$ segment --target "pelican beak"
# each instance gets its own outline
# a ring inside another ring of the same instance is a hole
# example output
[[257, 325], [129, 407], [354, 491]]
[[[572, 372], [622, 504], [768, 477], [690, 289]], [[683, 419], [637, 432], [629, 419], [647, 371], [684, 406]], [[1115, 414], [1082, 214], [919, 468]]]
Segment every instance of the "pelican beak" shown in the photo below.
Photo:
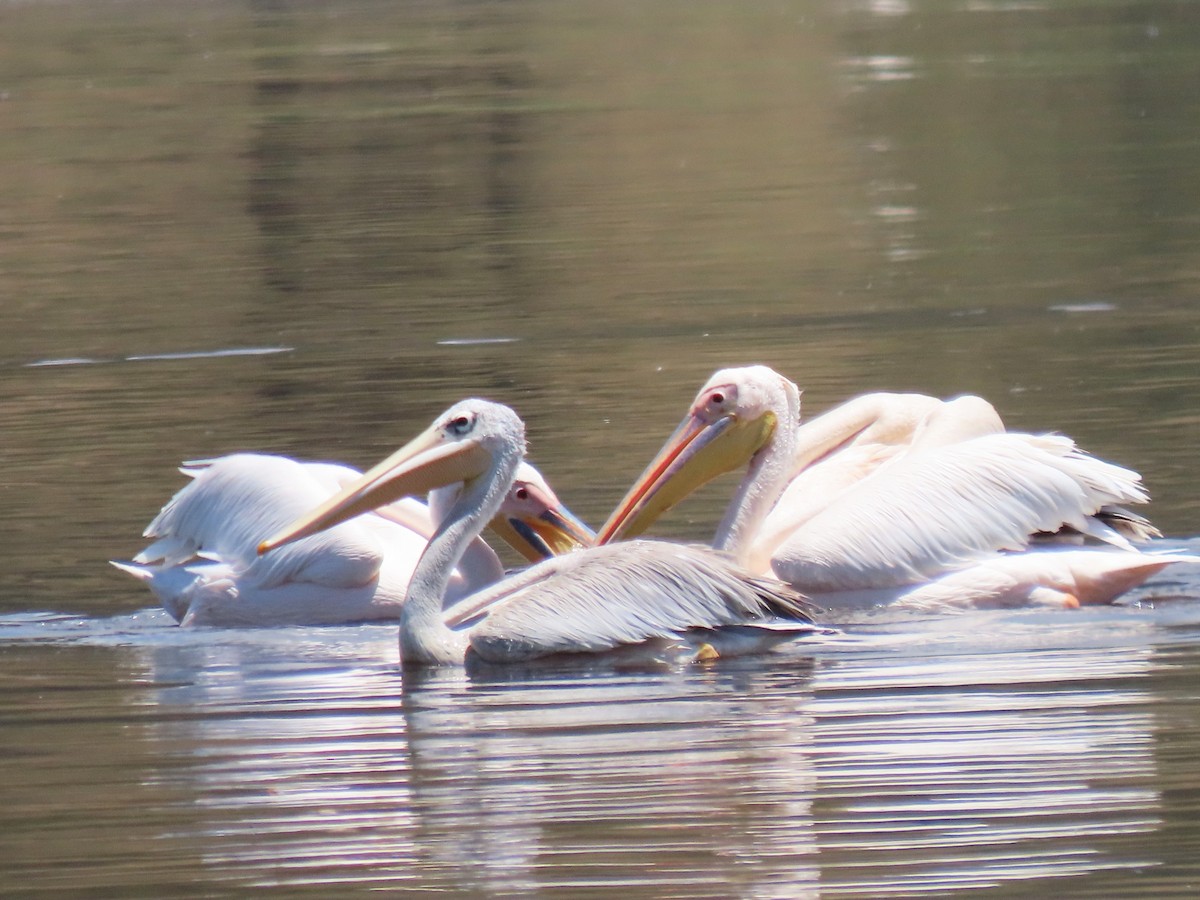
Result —
[[776, 425], [776, 416], [769, 412], [750, 420], [730, 413], [714, 418], [694, 409], [681, 423], [604, 524], [597, 535], [596, 543], [601, 544], [642, 533], [665, 512], [713, 478], [745, 465], [768, 441]]
[[497, 515], [490, 523], [491, 530], [531, 562], [537, 562], [550, 557], [593, 545], [595, 540], [595, 533], [562, 504], [539, 491], [538, 495], [543, 501], [545, 508], [540, 514], [527, 516], [509, 515]]
[[435, 488], [454, 483], [470, 481], [488, 471], [492, 463], [491, 455], [474, 439], [450, 440], [437, 426], [433, 426], [315, 509], [257, 546], [260, 555], [279, 546], [322, 531], [360, 514], [377, 508], [405, 496], [422, 495]]

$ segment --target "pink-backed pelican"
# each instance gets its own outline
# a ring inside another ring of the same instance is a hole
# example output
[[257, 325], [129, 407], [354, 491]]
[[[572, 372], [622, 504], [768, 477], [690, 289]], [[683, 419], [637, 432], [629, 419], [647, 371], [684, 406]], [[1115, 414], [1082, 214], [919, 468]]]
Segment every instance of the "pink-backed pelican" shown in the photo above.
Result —
[[[713, 546], [733, 552], [753, 571], [773, 573], [827, 608], [886, 604], [928, 610], [959, 607], [1107, 603], [1168, 565], [1189, 558], [1138, 551], [1121, 531], [1143, 538], [1156, 534], [1146, 521], [1115, 506], [1148, 500], [1137, 473], [1084, 454], [1067, 437], [1006, 432], [994, 408], [978, 397], [962, 397], [946, 402], [920, 395], [870, 393], [800, 425], [800, 393], [793, 383], [765, 366], [718, 370], [701, 390], [685, 418], [597, 534], [600, 543], [642, 533], [657, 517], [714, 476], [747, 465], [746, 473], [717, 530]], [[1105, 549], [1044, 542], [1042, 535], [1062, 534], [1065, 529]]]
[[[163, 508], [143, 533], [154, 541], [129, 562], [112, 563], [147, 585], [170, 614], [183, 625], [308, 625], [348, 623], [397, 618], [416, 562], [441, 517], [453, 503], [459, 487], [452, 485], [430, 493], [430, 505], [410, 497], [400, 498], [371, 515], [293, 545], [263, 560], [254, 551], [263, 534], [279, 529], [362, 475], [358, 470], [340, 464], [297, 461], [284, 456], [245, 453], [185, 463], [181, 471], [192, 479]], [[538, 470], [524, 462], [491, 527], [531, 562], [590, 543], [593, 534], [561, 504]], [[479, 537], [469, 544], [448, 582], [447, 602], [474, 592], [504, 576], [500, 557]]]

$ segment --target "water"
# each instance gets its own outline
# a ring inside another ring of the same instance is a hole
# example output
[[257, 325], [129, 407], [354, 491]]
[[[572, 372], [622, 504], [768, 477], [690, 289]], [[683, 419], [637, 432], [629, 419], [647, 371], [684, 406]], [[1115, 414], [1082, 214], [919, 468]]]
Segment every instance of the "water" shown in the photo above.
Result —
[[[765, 897], [931, 895], [1193, 896], [1196, 891], [1200, 574], [1180, 568], [1157, 581], [1156, 601], [1075, 613], [1011, 612], [916, 620], [869, 616], [811, 653], [680, 670], [540, 669], [484, 678], [456, 671], [401, 679], [393, 627], [181, 631], [106, 560], [136, 553], [140, 530], [179, 484], [178, 461], [250, 449], [371, 464], [464, 394], [511, 402], [528, 421], [532, 454], [576, 512], [598, 524], [717, 366], [758, 360], [799, 382], [810, 414], [864, 389], [982, 393], [1015, 428], [1063, 430], [1095, 453], [1141, 470], [1156, 499], [1149, 512], [1169, 536], [1194, 542], [1200, 500], [1190, 469], [1200, 434], [1196, 238], [1200, 10], [1177, 2], [574, 3], [218, 3], [20, 3], [0, 10], [0, 356], [4, 463], [0, 590], [0, 892], [12, 895], [331, 895], [378, 889], [471, 896]], [[729, 494], [719, 483], [663, 522], [662, 535], [704, 539]]]
[[[1067, 621], [1045, 613], [989, 614], [923, 624], [922, 633], [886, 625], [864, 628], [808, 657], [747, 661], [681, 672], [621, 672], [598, 666], [528, 671], [475, 680], [457, 670], [399, 678], [392, 626], [230, 632], [171, 629], [162, 613], [141, 613], [99, 623], [61, 618], [25, 624], [22, 645], [8, 645], [4, 705], [6, 757], [23, 768], [6, 789], [5, 840], [11, 883], [67, 890], [243, 892], [252, 888], [349, 892], [380, 887], [481, 896], [602, 896], [621, 890], [640, 896], [873, 896], [984, 888], [1021, 897], [1053, 889], [1077, 896], [1184, 895], [1194, 890], [1194, 802], [1195, 690], [1184, 673], [1197, 665], [1198, 610], [1182, 603], [1149, 618], [1140, 610], [1089, 610]], [[117, 673], [99, 685], [91, 674], [101, 666]]]

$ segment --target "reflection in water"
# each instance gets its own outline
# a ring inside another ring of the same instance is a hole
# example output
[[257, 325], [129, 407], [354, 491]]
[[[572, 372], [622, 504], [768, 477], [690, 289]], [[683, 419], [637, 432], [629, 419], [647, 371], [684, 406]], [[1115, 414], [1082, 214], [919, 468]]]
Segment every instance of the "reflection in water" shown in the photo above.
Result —
[[915, 59], [907, 56], [880, 56], [858, 57], [848, 56], [841, 61], [850, 85], [856, 85], [861, 82], [881, 82], [906, 81], [917, 77], [915, 70]]
[[1123, 650], [1035, 651], [981, 657], [974, 654], [940, 661], [920, 660], [870, 671], [836, 672], [824, 684], [813, 712], [818, 719], [816, 755], [824, 803], [820, 830], [826, 889], [860, 892], [943, 891], [1153, 864], [1151, 860], [1109, 849], [1114, 835], [1155, 831], [1160, 821], [1153, 757], [1153, 718], [1139, 684], [1150, 668], [1151, 651], [1138, 647]]
[[[808, 757], [810, 719], [798, 707], [807, 695], [807, 665], [797, 671], [658, 674], [547, 672], [491, 682], [472, 681], [459, 670], [410, 676], [404, 690], [392, 666], [345, 668], [327, 665], [285, 676], [270, 672], [280, 664], [273, 652], [241, 647], [211, 651], [200, 647], [150, 652], [155, 681], [182, 682], [162, 691], [163, 714], [150, 733], [153, 741], [201, 750], [190, 766], [171, 765], [161, 777], [186, 779], [196, 793], [203, 857], [216, 870], [254, 883], [388, 884], [493, 895], [533, 891], [563, 892], [598, 886], [666, 886], [700, 896], [727, 896], [731, 886], [744, 886], [748, 894], [774, 884], [783, 895], [805, 896], [817, 882], [811, 804], [814, 777]], [[207, 714], [177, 719], [167, 711], [176, 704]], [[358, 648], [365, 657], [379, 649], [373, 636]]]
[[1131, 852], [1121, 836], [1155, 831], [1161, 819], [1153, 752], [1153, 716], [1143, 686], [1154, 659], [1137, 619], [1084, 622], [1063, 651], [1043, 648], [1046, 620], [1030, 615], [973, 619], [980, 633], [1006, 633], [1004, 647], [981, 649], [971, 631], [941, 625], [918, 639], [886, 627], [875, 635], [849, 639], [823, 652], [814, 668], [805, 658], [644, 674], [585, 668], [517, 673], [499, 680], [473, 679], [457, 669], [399, 676], [393, 627], [207, 633], [138, 650], [155, 685], [145, 735], [164, 760], [150, 779], [161, 789], [193, 796], [189, 840], [215, 878], [245, 885], [318, 884], [408, 887], [480, 895], [531, 893], [571, 896], [582, 890], [619, 886], [650, 896], [823, 896], [934, 892], [1151, 865], [1145, 842]]
[[[473, 871], [480, 846], [493, 848], [483, 865], [486, 881], [464, 885], [473, 890], [542, 890], [566, 894], [581, 887], [610, 885], [714, 896], [751, 895], [773, 888], [783, 895], [804, 896], [816, 884], [815, 846], [810, 809], [814, 775], [807, 754], [810, 721], [801, 708], [808, 689], [805, 671], [765, 675], [747, 672], [674, 677], [610, 675], [584, 681], [568, 677], [485, 686], [465, 698], [448, 697], [436, 682], [405, 696], [418, 800], [428, 804], [423, 835], [429, 847], [449, 846], [449, 852], [435, 854], [436, 865]], [[462, 833], [461, 824], [484, 809], [480, 833]]]

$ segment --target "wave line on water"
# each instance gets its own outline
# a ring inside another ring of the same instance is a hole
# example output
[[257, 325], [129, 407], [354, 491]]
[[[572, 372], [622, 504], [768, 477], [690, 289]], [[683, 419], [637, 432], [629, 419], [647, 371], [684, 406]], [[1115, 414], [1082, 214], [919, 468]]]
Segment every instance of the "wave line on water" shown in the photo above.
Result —
[[69, 357], [67, 358], [55, 358], [40, 360], [23, 364], [25, 368], [95, 365], [103, 364], [113, 362], [114, 360], [99, 359], [82, 357]]
[[250, 347], [248, 348], [228, 348], [215, 350], [187, 351], [153, 354], [142, 354], [111, 358], [70, 357], [42, 359], [22, 364], [24, 368], [61, 367], [110, 364], [119, 362], [168, 361], [251, 356], [261, 356], [295, 352], [295, 347]]
[[141, 361], [166, 361], [249, 356], [270, 355], [290, 352], [294, 352], [295, 347], [253, 347], [251, 348], [231, 348], [208, 351], [187, 351], [168, 353], [126, 356], [123, 360], [132, 362]]
[[452, 338], [439, 340], [435, 343], [439, 346], [473, 346], [514, 343], [519, 341], [519, 338], [511, 337], [486, 337], [482, 338]]

